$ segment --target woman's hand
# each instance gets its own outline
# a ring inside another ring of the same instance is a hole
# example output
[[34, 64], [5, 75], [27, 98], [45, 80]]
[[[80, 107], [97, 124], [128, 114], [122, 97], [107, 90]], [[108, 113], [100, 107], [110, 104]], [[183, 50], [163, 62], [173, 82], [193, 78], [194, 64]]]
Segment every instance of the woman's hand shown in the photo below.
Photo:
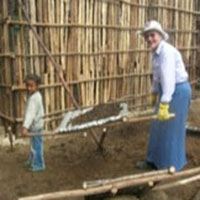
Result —
[[160, 121], [164, 121], [169, 119], [170, 118], [169, 111], [169, 104], [167, 103], [160, 103], [159, 109], [158, 112], [158, 118]]

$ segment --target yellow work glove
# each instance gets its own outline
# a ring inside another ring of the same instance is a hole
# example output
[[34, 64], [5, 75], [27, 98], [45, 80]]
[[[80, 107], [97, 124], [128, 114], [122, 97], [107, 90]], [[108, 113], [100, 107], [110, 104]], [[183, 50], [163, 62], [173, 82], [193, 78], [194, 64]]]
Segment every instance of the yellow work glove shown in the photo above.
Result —
[[154, 107], [155, 107], [158, 101], [158, 94], [154, 93], [151, 95], [151, 106]]
[[160, 121], [164, 121], [169, 119], [170, 118], [169, 113], [169, 104], [167, 103], [160, 103], [159, 109], [158, 112], [158, 118]]

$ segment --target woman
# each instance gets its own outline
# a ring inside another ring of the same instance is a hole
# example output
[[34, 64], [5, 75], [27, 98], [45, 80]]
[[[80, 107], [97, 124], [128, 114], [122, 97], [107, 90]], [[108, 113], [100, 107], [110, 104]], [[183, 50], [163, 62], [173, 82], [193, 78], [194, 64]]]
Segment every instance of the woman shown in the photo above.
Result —
[[[157, 94], [159, 97], [159, 101], [154, 112], [158, 114], [158, 119], [152, 122], [146, 162], [149, 166], [154, 166], [158, 169], [168, 168], [166, 167], [174, 166], [177, 171], [182, 169], [186, 163], [185, 138], [186, 133], [185, 124], [187, 119], [191, 96], [191, 88], [188, 80], [188, 76], [180, 52], [173, 46], [166, 42], [168, 35], [157, 21], [151, 21], [146, 24], [144, 29], [141, 34], [143, 35], [152, 53], [153, 71], [153, 78], [152, 91], [154, 100]], [[173, 119], [169, 119], [169, 113], [175, 113], [176, 117]]]

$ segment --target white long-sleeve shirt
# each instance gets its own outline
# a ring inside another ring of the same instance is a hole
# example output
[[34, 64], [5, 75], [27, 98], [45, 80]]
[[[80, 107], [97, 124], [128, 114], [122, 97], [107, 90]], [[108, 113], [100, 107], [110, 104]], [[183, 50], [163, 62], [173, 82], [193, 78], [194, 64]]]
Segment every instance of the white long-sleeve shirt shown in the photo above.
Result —
[[42, 97], [39, 91], [37, 91], [28, 97], [26, 105], [25, 115], [23, 125], [23, 127], [27, 128], [29, 130], [35, 131], [42, 129], [44, 124], [43, 119], [44, 114], [44, 110], [43, 106]]
[[161, 102], [165, 102], [168, 103], [171, 101], [173, 93], [174, 93], [176, 83], [180, 83], [184, 82], [188, 80], [188, 74], [186, 71], [181, 54], [180, 53], [177, 49], [168, 43], [163, 40], [162, 40], [159, 45], [158, 47], [153, 54], [152, 60], [153, 64], [153, 79], [152, 92], [157, 94], [158, 90], [159, 84], [161, 85], [163, 94], [162, 94], [161, 98]]

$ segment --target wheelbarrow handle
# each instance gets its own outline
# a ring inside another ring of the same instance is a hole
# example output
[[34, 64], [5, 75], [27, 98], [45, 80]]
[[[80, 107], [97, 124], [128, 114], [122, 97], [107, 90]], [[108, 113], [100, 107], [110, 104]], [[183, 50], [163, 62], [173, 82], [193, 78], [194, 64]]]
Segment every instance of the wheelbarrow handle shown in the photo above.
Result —
[[[153, 120], [157, 120], [158, 119], [158, 115], [150, 115], [152, 116], [137, 117], [132, 117], [134, 116], [129, 117], [129, 116], [123, 118], [123, 122], [130, 122], [134, 123], [139, 122]], [[175, 114], [174, 113], [170, 113], [169, 116], [169, 120], [175, 117]]]

